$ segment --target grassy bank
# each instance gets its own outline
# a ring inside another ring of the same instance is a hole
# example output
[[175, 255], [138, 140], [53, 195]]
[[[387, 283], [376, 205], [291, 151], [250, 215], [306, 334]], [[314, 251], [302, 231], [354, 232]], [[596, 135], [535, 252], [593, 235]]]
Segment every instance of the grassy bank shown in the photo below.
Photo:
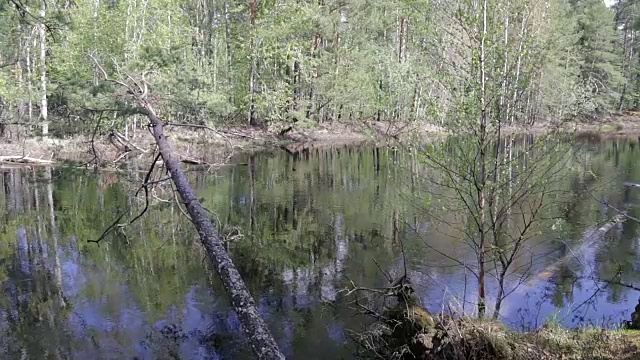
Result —
[[[576, 329], [568, 329], [555, 325], [546, 325], [532, 332], [519, 332], [510, 330], [498, 322], [468, 318], [453, 319], [449, 318], [439, 318], [433, 327], [423, 328], [411, 334], [403, 333], [401, 340], [397, 337], [398, 331], [387, 332], [379, 323], [375, 324], [370, 331], [356, 335], [357, 341], [365, 348], [365, 352], [386, 359], [430, 359], [437, 360], [490, 359], [500, 360], [523, 359], [529, 360], [540, 359], [601, 359], [640, 359], [640, 331], [632, 330], [607, 330], [594, 328]], [[405, 330], [413, 328], [405, 322], [396, 326]]]

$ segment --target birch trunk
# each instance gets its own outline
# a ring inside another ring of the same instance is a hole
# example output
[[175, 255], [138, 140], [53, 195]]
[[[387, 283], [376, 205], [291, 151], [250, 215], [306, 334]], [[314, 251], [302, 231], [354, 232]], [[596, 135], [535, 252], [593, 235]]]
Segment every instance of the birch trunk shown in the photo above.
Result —
[[224, 7], [225, 15], [224, 13], [225, 29], [225, 40], [227, 67], [227, 77], [228, 81], [227, 85], [230, 87], [232, 79], [232, 66], [233, 60], [231, 46], [231, 33], [230, 16], [229, 3], [225, 1]]
[[255, 44], [255, 23], [257, 12], [257, 7], [256, 0], [250, 0], [250, 29], [251, 33], [250, 46], [250, 75], [249, 84], [250, 100], [248, 118], [249, 126], [257, 126], [256, 97], [256, 67]]
[[[25, 46], [24, 47], [25, 42], [22, 35], [22, 27], [19, 21], [16, 27], [16, 31], [18, 38], [18, 49], [16, 53], [18, 60], [15, 64], [15, 72], [18, 85], [19, 92], [21, 99], [17, 105], [17, 109], [19, 118], [23, 119], [25, 115], [25, 108], [23, 103], [22, 98], [24, 91], [24, 84], [25, 84], [23, 71], [22, 68], [22, 63], [20, 59], [23, 54], [22, 52]], [[0, 131], [0, 136], [2, 135], [2, 131]], [[27, 44], [28, 47], [28, 41]]]
[[520, 41], [518, 49], [518, 55], [516, 69], [516, 73], [515, 80], [513, 86], [513, 93], [512, 100], [511, 104], [508, 104], [507, 111], [508, 120], [510, 126], [514, 120], [514, 113], [515, 104], [517, 100], [518, 89], [518, 85], [520, 74], [522, 58], [522, 52], [524, 44], [526, 33], [526, 27], [528, 19], [526, 15], [523, 15], [523, 19], [521, 25], [520, 37]]
[[507, 89], [508, 67], [508, 57], [509, 53], [508, 48], [508, 39], [509, 31], [508, 33], [509, 25], [509, 13], [505, 17], [505, 22], [504, 29], [505, 27], [504, 36], [504, 62], [502, 78], [501, 93], [499, 108], [500, 115], [500, 121], [507, 120], [508, 113], [505, 117], [502, 116], [502, 112], [505, 105], [505, 99], [507, 95]]
[[[46, 33], [45, 25], [42, 21], [38, 26], [40, 45], [40, 62], [41, 72], [40, 76], [41, 90], [41, 97], [40, 118], [42, 126], [42, 136], [48, 136], [48, 118], [47, 87], [46, 55]], [[41, 19], [44, 19], [46, 14], [46, 1], [41, 0], [41, 5], [39, 13]]]
[[32, 35], [30, 34], [25, 43], [26, 43], [25, 52], [27, 76], [28, 105], [28, 114], [29, 122], [31, 123], [33, 119], [33, 96], [32, 73], [32, 64], [31, 57]]
[[481, 166], [481, 172], [478, 187], [478, 192], [480, 219], [479, 239], [478, 262], [479, 269], [478, 278], [478, 283], [479, 287], [478, 294], [478, 315], [480, 318], [484, 317], [486, 310], [485, 277], [486, 277], [485, 264], [485, 258], [486, 236], [485, 228], [486, 216], [486, 191], [485, 187], [486, 183], [486, 135], [487, 131], [486, 92], [486, 72], [485, 68], [486, 56], [486, 49], [485, 49], [487, 33], [487, 0], [483, 1], [483, 11], [480, 60], [481, 94], [480, 145], [480, 152], [479, 159]]
[[402, 16], [400, 19], [399, 45], [398, 60], [401, 64], [402, 63], [406, 62], [407, 58], [407, 48], [408, 26], [408, 19], [406, 16]]

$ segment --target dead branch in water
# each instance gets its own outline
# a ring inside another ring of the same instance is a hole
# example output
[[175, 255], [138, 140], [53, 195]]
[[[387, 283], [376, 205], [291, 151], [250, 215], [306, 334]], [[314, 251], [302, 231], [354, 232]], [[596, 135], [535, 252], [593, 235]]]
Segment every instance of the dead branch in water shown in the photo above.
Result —
[[207, 163], [205, 162], [190, 158], [186, 158], [186, 157], [181, 160], [182, 163], [193, 165], [206, 165]]
[[143, 210], [135, 217], [130, 221], [130, 224], [134, 222], [145, 214], [148, 209], [149, 205], [149, 189], [150, 179], [154, 169], [156, 162], [162, 154], [158, 153], [154, 159], [146, 175], [143, 183], [141, 187], [135, 192], [136, 197], [140, 191], [140, 190], [144, 189], [145, 195], [145, 206]]
[[349, 331], [350, 337], [365, 350], [365, 353], [371, 354], [378, 358], [420, 358], [430, 350], [422, 340], [432, 337], [435, 323], [433, 317], [427, 310], [423, 308], [405, 273], [385, 288], [372, 288], [360, 287], [350, 280], [351, 287], [344, 290], [345, 296], [354, 298], [347, 303], [357, 313], [371, 318], [376, 321], [364, 331]]
[[256, 304], [223, 244], [210, 218], [198, 199], [185, 174], [180, 167], [181, 162], [176, 156], [164, 133], [164, 123], [156, 113], [151, 103], [147, 98], [148, 88], [144, 76], [138, 81], [127, 75], [133, 85], [118, 80], [110, 79], [96, 59], [90, 55], [103, 74], [106, 80], [119, 84], [124, 87], [140, 107], [140, 113], [148, 117], [149, 124], [161, 157], [176, 189], [197, 230], [208, 257], [215, 268], [231, 301], [233, 307], [236, 312], [255, 355], [260, 359], [285, 359], [258, 310]]

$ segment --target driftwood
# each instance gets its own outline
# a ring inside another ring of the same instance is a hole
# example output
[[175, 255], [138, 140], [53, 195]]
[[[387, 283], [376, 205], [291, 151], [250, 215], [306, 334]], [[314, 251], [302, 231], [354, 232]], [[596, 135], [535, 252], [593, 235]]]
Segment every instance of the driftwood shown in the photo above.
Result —
[[23, 164], [34, 165], [49, 165], [54, 163], [50, 160], [39, 159], [25, 156], [16, 155], [18, 156], [0, 156], [0, 163]]
[[180, 166], [180, 161], [175, 155], [164, 133], [162, 120], [158, 117], [149, 103], [143, 98], [138, 97], [138, 101], [142, 107], [141, 112], [149, 118], [153, 134], [166, 167], [191, 218], [196, 227], [209, 258], [215, 267], [227, 292], [231, 298], [233, 307], [237, 314], [254, 352], [259, 359], [285, 359], [278, 347], [267, 326], [258, 311], [255, 302], [226, 250], [207, 213], [200, 203]]
[[183, 163], [191, 165], [206, 165], [207, 163], [196, 159], [190, 158], [186, 158], [186, 157], [181, 160], [182, 164]]

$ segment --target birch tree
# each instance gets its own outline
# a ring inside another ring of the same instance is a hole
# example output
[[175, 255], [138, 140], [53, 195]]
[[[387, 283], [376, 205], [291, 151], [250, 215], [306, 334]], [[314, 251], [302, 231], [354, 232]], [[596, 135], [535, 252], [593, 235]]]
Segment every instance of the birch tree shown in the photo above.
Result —
[[46, 42], [46, 31], [44, 21], [46, 18], [46, 4], [45, 0], [41, 0], [39, 13], [40, 19], [40, 23], [37, 25], [39, 37], [40, 73], [40, 90], [41, 94], [40, 103], [40, 118], [42, 129], [42, 136], [47, 136], [49, 131], [48, 116], [47, 87], [47, 76], [46, 53], [47, 49]]
[[[86, 59], [88, 51], [123, 71], [138, 73], [152, 69], [162, 73], [161, 82], [153, 86], [175, 100], [165, 109], [172, 120], [224, 126], [233, 125], [242, 113], [243, 125], [255, 126], [258, 122], [276, 130], [336, 121], [358, 123], [371, 120], [390, 123], [414, 121], [416, 125], [452, 126], [451, 113], [472, 90], [478, 100], [481, 92], [472, 82], [482, 85], [480, 51], [483, 38], [485, 46], [485, 109], [489, 118], [500, 117], [506, 125], [517, 126], [604, 114], [634, 106], [640, 86], [635, 76], [637, 60], [635, 1], [622, 0], [611, 10], [599, 1], [546, 0], [541, 2], [487, 0], [487, 37], [482, 38], [484, 0], [449, 3], [439, 0], [332, 1], [214, 1], [190, 0], [178, 3], [169, 0], [83, 1], [75, 3], [14, 2], [6, 1], [2, 9], [3, 40], [16, 31], [18, 41], [3, 41], [1, 54], [20, 52], [14, 74], [2, 67], [6, 86], [23, 89], [9, 104], [15, 108], [19, 101], [25, 117], [37, 116], [42, 124], [51, 123], [52, 131], [92, 131], [92, 125], [72, 121], [69, 114], [86, 117], [86, 108], [112, 108], [113, 89], [97, 87], [98, 70]], [[114, 121], [117, 128], [136, 129], [136, 117], [123, 116]], [[474, 65], [466, 47], [472, 45], [478, 56]], [[45, 22], [54, 22], [55, 36], [50, 36]]]
[[[470, 263], [455, 258], [455, 254], [444, 254], [474, 275], [476, 283], [478, 317], [485, 317], [489, 300], [493, 301], [493, 317], [498, 318], [503, 300], [521, 283], [513, 277], [525, 277], [538, 259], [527, 259], [529, 243], [542, 214], [551, 204], [548, 199], [553, 192], [566, 152], [559, 151], [560, 143], [547, 136], [517, 146], [504, 133], [504, 127], [531, 114], [527, 100], [530, 90], [522, 80], [535, 78], [540, 75], [535, 64], [542, 53], [522, 52], [526, 48], [535, 48], [536, 43], [525, 34], [537, 32], [543, 25], [547, 9], [544, 3], [530, 1], [510, 2], [499, 0], [481, 0], [453, 4], [442, 2], [436, 4], [440, 18], [449, 19], [453, 30], [440, 32], [441, 40], [435, 43], [448, 44], [445, 76], [439, 77], [445, 89], [449, 89], [445, 127], [453, 136], [442, 147], [428, 146], [421, 152], [424, 163], [434, 172], [424, 175], [425, 186], [432, 191], [430, 199], [436, 206], [424, 212], [433, 221], [442, 223], [443, 228], [452, 229], [455, 238], [475, 252], [475, 259]], [[502, 11], [519, 7], [517, 15]]]

